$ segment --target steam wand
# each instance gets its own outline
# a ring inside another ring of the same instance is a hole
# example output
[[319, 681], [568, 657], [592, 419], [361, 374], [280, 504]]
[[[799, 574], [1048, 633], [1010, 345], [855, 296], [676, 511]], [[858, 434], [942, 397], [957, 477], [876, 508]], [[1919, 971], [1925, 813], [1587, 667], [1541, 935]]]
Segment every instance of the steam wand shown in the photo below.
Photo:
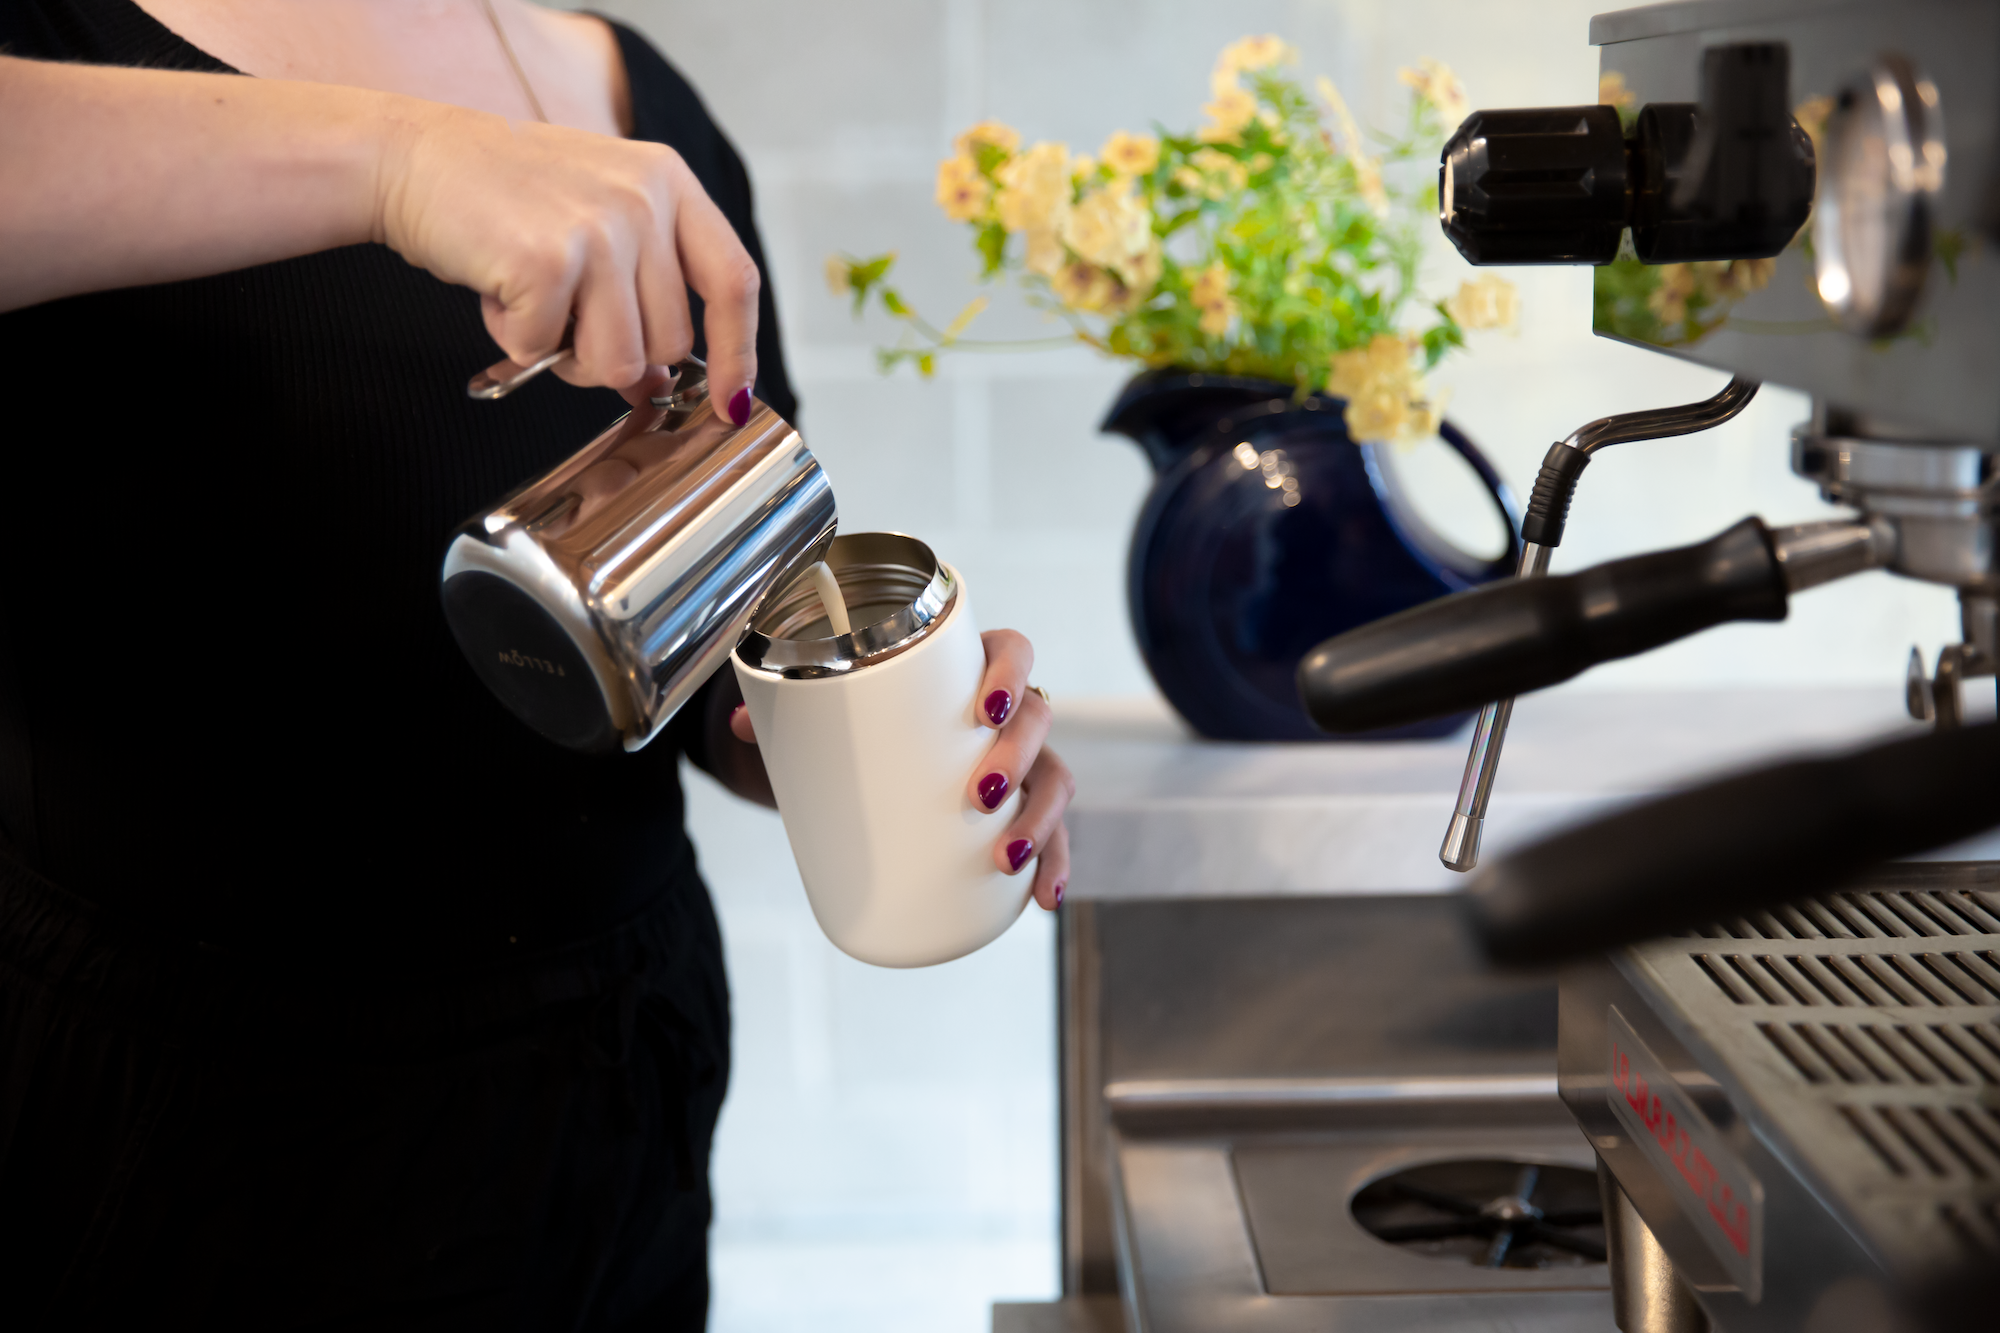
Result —
[[[1550, 448], [1541, 466], [1522, 524], [1523, 543], [1516, 578], [1538, 578], [1545, 575], [1553, 548], [1560, 544], [1577, 482], [1594, 452], [1609, 445], [1695, 433], [1723, 423], [1740, 413], [1757, 394], [1759, 382], [1737, 376], [1712, 398], [1691, 404], [1616, 415], [1592, 421]], [[1515, 700], [1511, 697], [1484, 704], [1479, 715], [1452, 819], [1439, 853], [1442, 863], [1453, 871], [1468, 872], [1477, 865], [1483, 826]]]

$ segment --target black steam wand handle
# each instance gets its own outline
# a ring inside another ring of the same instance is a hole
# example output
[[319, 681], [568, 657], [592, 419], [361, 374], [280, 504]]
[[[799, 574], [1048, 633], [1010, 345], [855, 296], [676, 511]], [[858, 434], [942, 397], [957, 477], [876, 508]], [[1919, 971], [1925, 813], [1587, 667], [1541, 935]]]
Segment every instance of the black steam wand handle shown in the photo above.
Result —
[[1872, 865], [1943, 846], [2000, 825], [2000, 722], [1889, 741], [1845, 756], [1784, 762], [1640, 805], [1502, 857], [1472, 882], [1466, 899], [1476, 932], [1490, 956], [1505, 962], [1548, 963], [1701, 925], [1837, 887]]
[[1301, 697], [1313, 722], [1328, 732], [1355, 732], [1420, 721], [1559, 683], [1605, 661], [1631, 656], [1727, 621], [1783, 619], [1787, 612], [1787, 572], [1772, 531], [1752, 517], [1697, 545], [1615, 561], [1567, 576], [1514, 579], [1442, 598], [1329, 639], [1303, 658], [1298, 674]]

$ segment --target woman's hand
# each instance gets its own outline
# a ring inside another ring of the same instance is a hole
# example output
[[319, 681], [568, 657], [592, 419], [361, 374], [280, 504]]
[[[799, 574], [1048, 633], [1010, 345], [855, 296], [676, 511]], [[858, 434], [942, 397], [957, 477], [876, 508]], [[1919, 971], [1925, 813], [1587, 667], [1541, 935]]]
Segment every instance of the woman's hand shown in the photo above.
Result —
[[747, 418], [748, 395], [757, 373], [755, 349], [760, 277], [753, 259], [678, 154], [668, 147], [416, 102], [423, 113], [401, 120], [384, 156], [375, 237], [442, 279], [480, 291], [488, 330], [511, 359], [524, 365], [557, 348], [574, 319], [574, 356], [555, 370], [571, 383], [627, 389], [689, 354], [693, 334], [686, 291], [691, 287], [703, 297], [709, 380], [715, 401], [736, 422]]
[[1002, 869], [1015, 874], [1036, 857], [1033, 893], [1039, 905], [1052, 912], [1061, 904], [1069, 871], [1068, 835], [1062, 817], [1076, 790], [1072, 773], [1055, 752], [1044, 745], [1053, 719], [1048, 701], [1028, 688], [1034, 650], [1026, 637], [1011, 629], [982, 633], [988, 663], [978, 696], [981, 720], [994, 728], [999, 736], [977, 770], [968, 790], [978, 809], [996, 810], [1016, 787], [1024, 794], [1013, 820], [994, 843], [994, 861]]
[[0, 311], [90, 291], [203, 276], [371, 240], [387, 244], [412, 263], [482, 294], [488, 328], [510, 358], [527, 362], [556, 349], [573, 317], [575, 357], [558, 372], [572, 382], [637, 392], [690, 349], [687, 286], [703, 295], [712, 396], [734, 420], [745, 416], [755, 371], [758, 270], [726, 221], [672, 149], [359, 88], [214, 74], [56, 64], [0, 57], [0, 222]]
[[[1024, 797], [1013, 818], [992, 843], [995, 867], [1014, 875], [1033, 864], [1033, 897], [1042, 908], [1053, 912], [1062, 902], [1069, 870], [1068, 834], [1061, 818], [1075, 792], [1074, 779], [1066, 764], [1044, 744], [1053, 718], [1047, 701], [1027, 687], [1034, 652], [1027, 638], [1014, 630], [999, 630], [982, 633], [987, 665], [975, 704], [981, 721], [999, 734], [968, 782], [967, 794], [976, 809], [996, 811], [1017, 787]], [[754, 744], [755, 739], [747, 708], [738, 704], [728, 718], [730, 732], [739, 743]]]

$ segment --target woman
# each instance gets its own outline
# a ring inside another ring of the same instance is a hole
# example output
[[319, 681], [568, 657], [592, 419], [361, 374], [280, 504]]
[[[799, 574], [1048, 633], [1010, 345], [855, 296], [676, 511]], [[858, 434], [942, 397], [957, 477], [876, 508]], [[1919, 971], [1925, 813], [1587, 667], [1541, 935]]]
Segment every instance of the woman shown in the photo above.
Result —
[[[740, 420], [751, 393], [794, 416], [741, 165], [685, 82], [633, 32], [590, 17], [483, 0], [10, 0], [0, 18], [0, 364], [10, 408], [0, 560], [0, 1304], [11, 1326], [700, 1327], [705, 1309], [706, 1152], [727, 1076], [727, 1004], [716, 925], [684, 832], [676, 763], [683, 752], [744, 796], [769, 801], [768, 782], [726, 672], [647, 751], [607, 761], [558, 751], [509, 718], [475, 681], [444, 629], [434, 585], [443, 536], [469, 513], [565, 456], [690, 350], [706, 355], [717, 402]], [[1028, 644], [995, 632], [982, 691], [996, 743], [966, 788], [977, 809], [1019, 784], [1029, 797], [993, 850], [1053, 910], [1066, 877], [1067, 769], [1046, 749], [1047, 705], [1027, 690]], [[466, 402], [461, 384], [499, 346], [517, 361], [552, 349], [574, 319], [574, 362], [499, 407]]]

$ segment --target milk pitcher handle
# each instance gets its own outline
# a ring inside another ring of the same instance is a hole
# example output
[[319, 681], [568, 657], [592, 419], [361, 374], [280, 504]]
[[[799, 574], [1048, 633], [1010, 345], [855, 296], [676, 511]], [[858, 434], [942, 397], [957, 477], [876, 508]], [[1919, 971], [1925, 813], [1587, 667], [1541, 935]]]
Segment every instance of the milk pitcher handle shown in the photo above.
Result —
[[[504, 358], [476, 374], [467, 381], [466, 391], [469, 398], [482, 401], [494, 401], [505, 397], [543, 373], [573, 356], [573, 324], [566, 331], [558, 349], [526, 365]], [[689, 405], [706, 394], [705, 363], [690, 355], [670, 369], [671, 377], [665, 395], [651, 397], [652, 406], [660, 408]]]

